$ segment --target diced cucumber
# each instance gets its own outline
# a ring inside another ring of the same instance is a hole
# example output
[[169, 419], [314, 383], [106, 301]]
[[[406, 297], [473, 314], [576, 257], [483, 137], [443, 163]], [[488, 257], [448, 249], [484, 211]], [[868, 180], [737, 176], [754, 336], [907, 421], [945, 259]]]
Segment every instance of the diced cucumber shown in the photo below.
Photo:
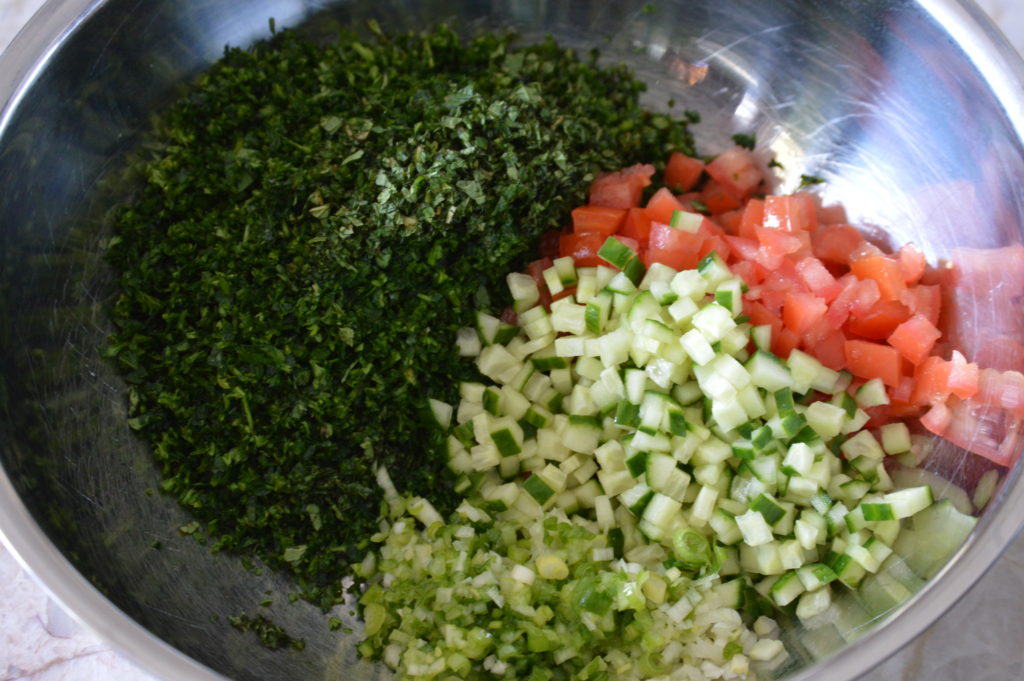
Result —
[[707, 283], [709, 288], [713, 289], [726, 280], [733, 276], [731, 271], [717, 252], [711, 250], [698, 264], [697, 270]]
[[770, 596], [777, 606], [784, 607], [793, 601], [805, 591], [804, 585], [798, 576], [796, 571], [784, 573], [772, 586], [769, 592]]
[[856, 390], [856, 401], [859, 407], [866, 409], [889, 404], [890, 402], [884, 383], [877, 377], [866, 382]]
[[951, 556], [958, 550], [977, 523], [977, 518], [962, 513], [948, 500], [941, 500], [913, 516], [913, 528], [902, 530], [893, 548], [896, 554], [900, 555], [911, 569], [922, 578], [929, 579], [937, 573]]
[[744, 542], [749, 546], [754, 547], [762, 545], [772, 541], [773, 537], [770, 525], [762, 513], [752, 509], [746, 513], [735, 517], [735, 521], [742, 535]]

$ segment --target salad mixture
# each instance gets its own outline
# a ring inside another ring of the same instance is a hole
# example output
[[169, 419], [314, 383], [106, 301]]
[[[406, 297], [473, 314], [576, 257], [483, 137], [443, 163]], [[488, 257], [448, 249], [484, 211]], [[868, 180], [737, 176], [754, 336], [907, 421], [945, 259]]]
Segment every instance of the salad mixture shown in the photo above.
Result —
[[[638, 165], [600, 176], [591, 184], [588, 204], [572, 210], [571, 227], [542, 239], [542, 257], [507, 277], [512, 305], [496, 317], [482, 310], [457, 339], [460, 354], [474, 360], [482, 379], [461, 384], [458, 404], [433, 403], [434, 414], [448, 433], [449, 461], [464, 501], [447, 520], [425, 498], [401, 496], [381, 469], [391, 511], [361, 572], [372, 583], [361, 598], [367, 625], [363, 654], [379, 656], [403, 678], [611, 678], [731, 679], [778, 673], [793, 655], [822, 657], [856, 636], [866, 623], [904, 601], [944, 564], [974, 526], [973, 507], [938, 477], [919, 468], [928, 446], [909, 426], [948, 436], [956, 412], [1004, 411], [1008, 422], [1019, 416], [1018, 391], [984, 392], [984, 382], [1019, 383], [1020, 373], [980, 368], [954, 349], [947, 360], [937, 350], [943, 285], [913, 245], [889, 254], [846, 224], [827, 222], [810, 194], [755, 196], [766, 182], [753, 151], [736, 146], [707, 162], [674, 152], [662, 172], [663, 186], [650, 192], [654, 166]], [[1007, 430], [999, 447], [964, 439], [963, 445], [999, 464], [1009, 464], [1021, 444]], [[804, 634], [783, 642], [777, 618], [801, 623]], [[997, 473], [993, 467], [978, 487], [975, 503], [983, 507]]]
[[[714, 157], [697, 158], [687, 126], [698, 117], [648, 114], [636, 102], [643, 86], [622, 68], [602, 68], [549, 42], [519, 49], [506, 37], [485, 36], [464, 44], [449, 30], [390, 37], [371, 24], [372, 42], [349, 34], [327, 47], [284, 33], [250, 51], [232, 50], [167, 114], [142, 171], [142, 192], [117, 218], [109, 253], [121, 286], [109, 354], [129, 383], [130, 425], [151, 444], [171, 492], [197, 519], [181, 529], [295, 575], [302, 594], [327, 609], [342, 601], [342, 576], [356, 576], [365, 628], [360, 653], [383, 661], [403, 679], [756, 679], [777, 674], [793, 661], [827, 655], [919, 589], [959, 547], [1022, 445], [1024, 347], [996, 335], [980, 346], [962, 341], [963, 305], [992, 293], [990, 263], [1024, 259], [1024, 248], [957, 252], [936, 268], [912, 244], [893, 250], [871, 241], [808, 192], [777, 197], [750, 135]], [[937, 475], [943, 455], [939, 441], [979, 454], [972, 498]], [[995, 295], [1024, 296], [1019, 281]]]

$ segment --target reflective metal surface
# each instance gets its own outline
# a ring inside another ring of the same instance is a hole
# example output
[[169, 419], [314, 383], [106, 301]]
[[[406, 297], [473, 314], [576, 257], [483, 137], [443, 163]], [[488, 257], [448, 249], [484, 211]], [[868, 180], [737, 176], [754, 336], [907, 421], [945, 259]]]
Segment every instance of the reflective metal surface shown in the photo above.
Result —
[[[108, 327], [102, 312], [111, 287], [100, 257], [102, 215], [111, 208], [108, 187], [152, 114], [172, 99], [178, 87], [220, 54], [225, 44], [246, 44], [266, 34], [268, 18], [325, 36], [339, 23], [359, 23], [372, 15], [392, 30], [420, 27], [444, 19], [466, 31], [513, 26], [528, 39], [551, 33], [569, 46], [600, 48], [608, 59], [629, 62], [649, 83], [648, 104], [662, 108], [670, 97], [704, 115], [697, 132], [704, 154], [725, 146], [731, 133], [755, 131], [783, 165], [781, 189], [794, 189], [802, 172], [826, 177], [825, 200], [845, 205], [851, 221], [870, 225], [893, 243], [920, 243], [934, 262], [958, 246], [987, 247], [1020, 243], [1024, 234], [1023, 66], [971, 5], [943, 0], [918, 3], [874, 0], [720, 0], [656, 2], [656, 13], [641, 12], [644, 2], [531, 1], [527, 2], [345, 2], [174, 0], [52, 0], [0, 60], [0, 320], [0, 530], [6, 543], [66, 607], [141, 666], [165, 679], [370, 679], [379, 671], [355, 658], [352, 637], [328, 631], [323, 613], [305, 603], [287, 603], [288, 584], [276, 575], [248, 573], [235, 558], [214, 555], [176, 530], [189, 519], [170, 499], [146, 491], [158, 489], [159, 475], [124, 423], [123, 386], [97, 353]], [[938, 578], [885, 624], [823, 663], [793, 670], [794, 678], [849, 681], [897, 649], [932, 622], [975, 582], [1019, 530], [1024, 514], [1024, 486], [1018, 466], [962, 551]], [[274, 592], [273, 618], [308, 643], [304, 652], [269, 651], [228, 625], [226, 617], [255, 609], [267, 590]], [[1024, 313], [979, 305], [965, 342], [978, 342], [995, 326], [1024, 342]], [[977, 461], [946, 448], [936, 460], [942, 471], [969, 488], [979, 471]]]

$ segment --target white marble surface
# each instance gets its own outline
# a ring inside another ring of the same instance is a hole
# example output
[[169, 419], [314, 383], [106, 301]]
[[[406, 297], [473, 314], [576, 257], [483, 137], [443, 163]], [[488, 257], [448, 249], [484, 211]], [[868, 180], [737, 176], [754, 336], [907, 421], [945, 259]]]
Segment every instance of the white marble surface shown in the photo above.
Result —
[[[1020, 538], [990, 572], [960, 603], [912, 644], [861, 680], [868, 681], [1007, 681], [1024, 677], [1024, 537]], [[0, 681], [157, 681], [115, 652], [56, 605], [0, 544]], [[1024, 54], [1024, 0], [980, 0], [980, 4], [991, 14], [1017, 49]], [[0, 0], [0, 51], [4, 48], [40, 4], [42, 0]]]

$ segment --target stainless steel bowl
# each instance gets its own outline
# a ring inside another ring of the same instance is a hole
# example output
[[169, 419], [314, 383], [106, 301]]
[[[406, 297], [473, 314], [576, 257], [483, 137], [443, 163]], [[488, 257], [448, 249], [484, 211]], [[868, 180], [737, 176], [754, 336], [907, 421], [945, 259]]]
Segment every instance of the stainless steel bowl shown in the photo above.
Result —
[[[374, 16], [391, 29], [417, 28], [445, 19], [464, 31], [514, 26], [528, 39], [550, 33], [569, 46], [601, 48], [608, 59], [629, 62], [649, 84], [652, 107], [672, 96], [705, 116], [697, 132], [705, 153], [724, 147], [730, 133], [754, 131], [784, 165], [782, 189], [792, 189], [803, 172], [826, 177], [825, 200], [845, 203], [851, 220], [875, 226], [895, 242], [923, 244], [930, 259], [942, 258], [955, 246], [991, 247], [1021, 242], [1024, 231], [1024, 95], [1024, 66], [970, 2], [877, 0], [660, 0], [649, 14], [640, 1], [532, 0], [514, 3], [465, 1], [152, 0], [50, 0], [0, 59], [0, 269], [0, 463], [0, 531], [6, 544], [67, 609], [145, 669], [167, 680], [373, 678], [380, 670], [357, 660], [350, 637], [328, 631], [322, 613], [309, 605], [276, 598], [272, 616], [308, 642], [305, 652], [270, 652], [228, 625], [225, 618], [260, 601], [267, 590], [287, 594], [287, 580], [272, 574], [252, 575], [232, 557], [213, 555], [175, 529], [188, 520], [172, 500], [146, 491], [158, 487], [158, 472], [124, 423], [123, 386], [96, 352], [108, 328], [101, 309], [111, 282], [98, 255], [103, 234], [93, 227], [109, 207], [104, 189], [154, 112], [172, 100], [177, 87], [219, 56], [225, 44], [244, 45], [266, 34], [268, 18], [318, 34]], [[935, 620], [980, 577], [1017, 533], [1024, 518], [1024, 481], [1017, 465], [963, 549], [923, 591], [862, 638], [821, 663], [802, 663], [792, 678], [849, 681], [898, 649]], [[947, 470], [960, 483], [972, 476], [973, 457], [965, 456]], [[980, 310], [981, 317], [1021, 311]]]

